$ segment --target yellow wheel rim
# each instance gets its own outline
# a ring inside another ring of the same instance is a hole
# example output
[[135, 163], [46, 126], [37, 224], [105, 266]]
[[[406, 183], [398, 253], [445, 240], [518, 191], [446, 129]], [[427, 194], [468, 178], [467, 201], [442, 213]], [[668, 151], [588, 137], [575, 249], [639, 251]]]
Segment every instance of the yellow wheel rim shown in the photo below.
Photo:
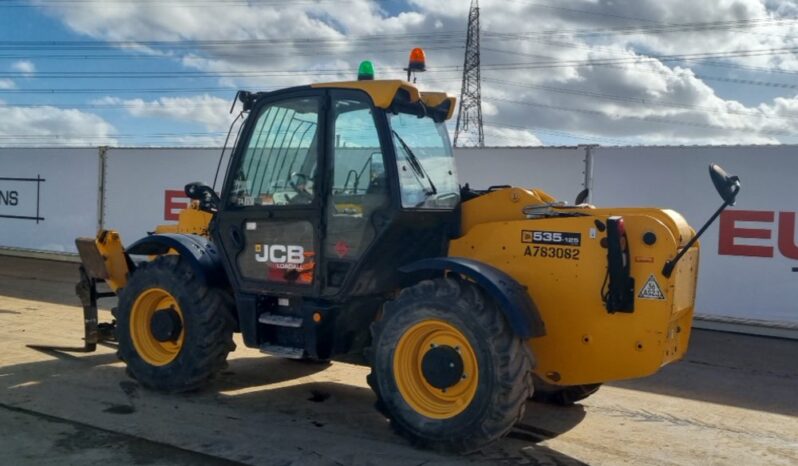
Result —
[[[403, 334], [396, 347], [393, 360], [393, 375], [403, 399], [418, 413], [432, 419], [446, 419], [456, 416], [465, 410], [473, 400], [478, 386], [478, 365], [475, 353], [467, 338], [457, 328], [442, 320], [429, 319], [416, 323]], [[436, 388], [429, 384], [422, 371], [422, 361], [427, 351], [437, 346], [447, 345], [456, 350], [462, 358], [463, 366], [463, 377], [455, 384], [445, 389]]]
[[162, 366], [170, 363], [177, 357], [183, 345], [185, 330], [181, 330], [178, 338], [174, 341], [160, 341], [152, 334], [151, 320], [156, 311], [166, 309], [172, 309], [177, 312], [182, 325], [185, 321], [182, 312], [175, 298], [166, 290], [159, 288], [152, 288], [145, 291], [138, 296], [133, 305], [130, 316], [130, 331], [133, 344], [140, 357], [150, 364], [156, 366]]

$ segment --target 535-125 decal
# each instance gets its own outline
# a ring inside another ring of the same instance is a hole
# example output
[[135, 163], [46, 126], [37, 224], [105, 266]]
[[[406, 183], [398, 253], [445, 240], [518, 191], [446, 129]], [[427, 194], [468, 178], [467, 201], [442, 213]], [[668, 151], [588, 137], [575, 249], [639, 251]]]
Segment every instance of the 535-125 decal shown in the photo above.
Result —
[[569, 232], [545, 231], [538, 231], [522, 230], [522, 243], [571, 246], [577, 247], [581, 246], [581, 233]]
[[573, 260], [579, 260], [581, 241], [581, 233], [572, 232], [540, 231], [522, 230], [521, 243], [533, 244], [525, 247], [524, 256], [547, 258]]

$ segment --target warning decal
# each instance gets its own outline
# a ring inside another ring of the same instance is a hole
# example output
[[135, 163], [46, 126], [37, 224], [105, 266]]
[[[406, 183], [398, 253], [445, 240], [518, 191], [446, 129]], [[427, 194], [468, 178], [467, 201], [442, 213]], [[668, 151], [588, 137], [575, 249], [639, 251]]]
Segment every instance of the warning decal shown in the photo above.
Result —
[[643, 286], [638, 295], [639, 298], [647, 299], [664, 300], [666, 299], [665, 295], [660, 287], [653, 274], [651, 274], [648, 279]]

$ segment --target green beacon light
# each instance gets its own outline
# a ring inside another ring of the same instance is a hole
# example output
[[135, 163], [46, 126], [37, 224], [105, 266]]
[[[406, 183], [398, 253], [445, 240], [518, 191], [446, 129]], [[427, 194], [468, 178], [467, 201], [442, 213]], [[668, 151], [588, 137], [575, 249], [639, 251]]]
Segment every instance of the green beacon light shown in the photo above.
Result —
[[374, 67], [372, 62], [368, 60], [365, 60], [360, 63], [358, 70], [358, 80], [374, 80]]

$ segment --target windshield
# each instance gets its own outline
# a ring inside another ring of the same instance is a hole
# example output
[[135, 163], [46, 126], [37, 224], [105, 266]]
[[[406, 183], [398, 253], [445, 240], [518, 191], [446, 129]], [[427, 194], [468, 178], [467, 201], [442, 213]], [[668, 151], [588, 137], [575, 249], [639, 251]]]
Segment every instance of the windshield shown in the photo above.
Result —
[[459, 191], [452, 150], [444, 122], [436, 122], [430, 117], [421, 118], [413, 114], [401, 113], [393, 114], [389, 113], [389, 117], [399, 176], [402, 206], [407, 208], [452, 209], [459, 203]]

